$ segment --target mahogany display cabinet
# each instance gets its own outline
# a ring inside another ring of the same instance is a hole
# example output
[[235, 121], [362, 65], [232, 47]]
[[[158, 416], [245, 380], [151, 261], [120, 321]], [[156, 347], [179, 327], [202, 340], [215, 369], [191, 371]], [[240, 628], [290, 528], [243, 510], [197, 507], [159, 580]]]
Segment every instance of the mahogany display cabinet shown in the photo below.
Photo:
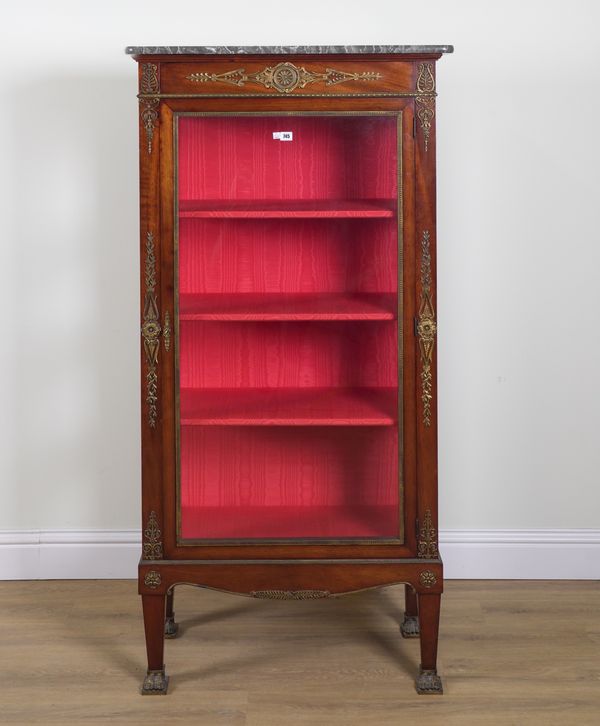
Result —
[[128, 47], [139, 67], [143, 548], [139, 571], [148, 661], [143, 694], [165, 694], [169, 685], [164, 663], [164, 638], [178, 634], [172, 605], [175, 585], [189, 584], [257, 598], [302, 600], [335, 597], [366, 589], [403, 583], [407, 602], [401, 635], [420, 638], [421, 668], [416, 681], [418, 693], [442, 693], [442, 684], [436, 668], [439, 615], [443, 576], [437, 541], [435, 114], [435, 63], [451, 46], [327, 47], [257, 48]]

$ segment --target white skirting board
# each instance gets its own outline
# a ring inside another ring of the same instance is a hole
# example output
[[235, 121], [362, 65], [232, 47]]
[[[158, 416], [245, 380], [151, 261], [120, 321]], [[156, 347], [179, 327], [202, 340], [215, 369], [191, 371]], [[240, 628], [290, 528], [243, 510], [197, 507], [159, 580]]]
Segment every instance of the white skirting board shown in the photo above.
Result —
[[[600, 529], [556, 530], [533, 530], [448, 530], [440, 532], [440, 546], [447, 579], [600, 579]], [[136, 577], [141, 547], [139, 530], [116, 531], [112, 530], [6, 530], [0, 532], [0, 580], [57, 579], [125, 579]]]

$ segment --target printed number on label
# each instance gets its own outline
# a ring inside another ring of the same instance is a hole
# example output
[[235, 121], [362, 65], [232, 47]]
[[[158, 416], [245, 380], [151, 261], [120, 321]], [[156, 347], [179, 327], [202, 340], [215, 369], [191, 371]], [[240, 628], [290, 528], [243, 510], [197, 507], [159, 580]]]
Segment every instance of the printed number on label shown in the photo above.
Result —
[[273, 132], [273, 139], [277, 139], [281, 141], [292, 141], [293, 139], [293, 132], [289, 131], [279, 131], [277, 132]]

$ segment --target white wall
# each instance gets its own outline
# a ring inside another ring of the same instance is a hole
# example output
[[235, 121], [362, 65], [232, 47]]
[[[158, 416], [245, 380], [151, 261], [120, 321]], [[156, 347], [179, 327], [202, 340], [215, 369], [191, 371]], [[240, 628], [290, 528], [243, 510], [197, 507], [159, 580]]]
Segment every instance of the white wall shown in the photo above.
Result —
[[495, 3], [433, 0], [423, 3], [386, 0], [293, 3], [105, 0], [100, 3], [26, 1], [2, 4], [0, 150], [0, 197], [2, 228], [0, 255], [1, 405], [0, 530], [126, 530], [139, 528], [139, 380], [136, 66], [122, 51], [127, 44], [453, 43], [457, 50], [438, 64], [440, 459], [441, 525], [444, 530], [570, 529], [600, 528], [600, 341], [595, 317], [600, 308], [598, 208], [600, 204], [599, 3], [509, 0]]

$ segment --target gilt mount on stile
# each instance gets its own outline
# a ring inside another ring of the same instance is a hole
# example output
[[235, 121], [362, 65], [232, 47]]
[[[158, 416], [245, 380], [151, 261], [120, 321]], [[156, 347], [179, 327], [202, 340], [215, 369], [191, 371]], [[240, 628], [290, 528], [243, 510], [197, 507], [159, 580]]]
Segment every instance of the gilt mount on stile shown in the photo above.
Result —
[[139, 569], [148, 661], [142, 694], [166, 695], [169, 680], [164, 666], [164, 638], [176, 637], [174, 586], [186, 584], [267, 600], [313, 600], [397, 584], [405, 584], [404, 638], [420, 638], [421, 664], [415, 686], [422, 695], [443, 693], [436, 663], [443, 570], [438, 547], [436, 366], [435, 61], [452, 46], [300, 46], [291, 48], [241, 48], [131, 47], [126, 50], [138, 62], [140, 193], [142, 424], [142, 556]]

